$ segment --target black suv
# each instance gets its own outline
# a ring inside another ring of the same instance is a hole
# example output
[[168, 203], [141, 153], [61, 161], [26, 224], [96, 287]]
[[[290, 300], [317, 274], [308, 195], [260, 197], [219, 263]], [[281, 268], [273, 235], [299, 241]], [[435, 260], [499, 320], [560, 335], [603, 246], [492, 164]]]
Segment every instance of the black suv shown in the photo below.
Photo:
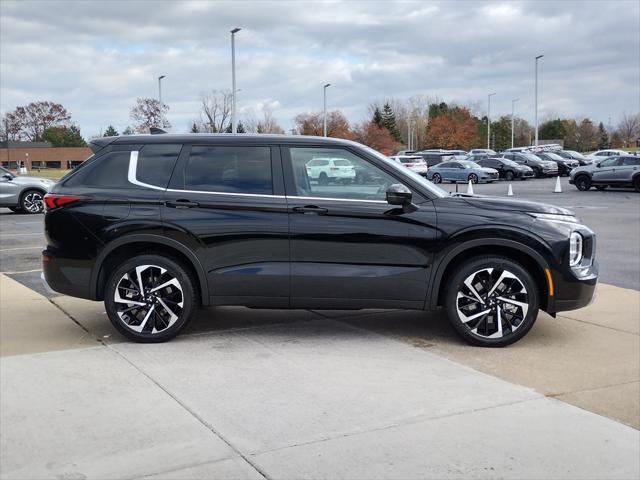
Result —
[[[420, 176], [366, 146], [344, 140], [297, 136], [200, 134], [184, 135], [161, 134], [102, 138], [91, 141], [96, 154], [57, 183], [46, 199], [45, 229], [47, 246], [43, 253], [43, 278], [56, 292], [105, 302], [108, 317], [117, 329], [131, 339], [143, 342], [167, 341], [183, 329], [199, 305], [238, 305], [260, 308], [327, 309], [399, 308], [428, 310], [444, 307], [453, 326], [469, 343], [486, 346], [503, 346], [520, 339], [533, 326], [540, 308], [550, 313], [579, 308], [590, 303], [597, 281], [594, 233], [579, 222], [570, 210], [542, 204], [498, 198], [448, 194]], [[322, 184], [309, 178], [309, 162], [317, 158], [342, 159], [369, 173], [363, 183]]]

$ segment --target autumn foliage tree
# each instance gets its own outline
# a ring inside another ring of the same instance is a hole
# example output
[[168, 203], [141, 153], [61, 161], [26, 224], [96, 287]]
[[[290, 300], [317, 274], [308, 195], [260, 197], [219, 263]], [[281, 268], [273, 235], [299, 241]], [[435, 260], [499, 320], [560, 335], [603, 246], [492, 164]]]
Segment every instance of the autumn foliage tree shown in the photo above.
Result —
[[31, 141], [39, 141], [43, 140], [43, 134], [47, 128], [68, 126], [71, 116], [67, 110], [60, 104], [49, 101], [37, 101], [24, 106], [19, 106], [13, 111], [7, 112], [3, 121], [6, 131], [7, 138], [14, 140], [25, 139]]
[[[298, 131], [301, 135], [323, 136], [323, 116], [321, 112], [314, 112], [312, 113], [306, 113], [297, 115], [294, 120]], [[345, 116], [339, 111], [327, 112], [327, 136], [332, 137], [353, 140], [355, 136]]]
[[470, 149], [476, 135], [476, 124], [468, 109], [460, 107], [454, 107], [447, 110], [431, 120], [427, 128], [427, 142], [429, 146], [434, 148], [455, 149]]
[[386, 155], [392, 155], [396, 144], [395, 140], [387, 128], [379, 126], [373, 120], [371, 121], [362, 123], [354, 128], [355, 140], [376, 150]]
[[148, 133], [151, 127], [162, 128], [166, 128], [171, 126], [166, 117], [169, 107], [165, 104], [154, 98], [138, 97], [135, 104], [130, 111], [130, 118], [137, 122], [136, 129], [137, 133]]

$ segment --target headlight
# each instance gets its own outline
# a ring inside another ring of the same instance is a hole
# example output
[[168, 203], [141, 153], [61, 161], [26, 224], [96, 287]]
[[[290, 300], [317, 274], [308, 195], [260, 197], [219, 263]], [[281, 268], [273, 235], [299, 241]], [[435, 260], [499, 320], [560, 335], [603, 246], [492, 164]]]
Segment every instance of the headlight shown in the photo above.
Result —
[[583, 238], [581, 234], [577, 232], [572, 232], [570, 237], [569, 254], [569, 263], [571, 267], [576, 266], [581, 262], [583, 254]]
[[555, 222], [572, 223], [581, 223], [576, 216], [572, 215], [559, 214], [547, 213], [531, 213], [532, 216], [538, 219], [543, 220]]

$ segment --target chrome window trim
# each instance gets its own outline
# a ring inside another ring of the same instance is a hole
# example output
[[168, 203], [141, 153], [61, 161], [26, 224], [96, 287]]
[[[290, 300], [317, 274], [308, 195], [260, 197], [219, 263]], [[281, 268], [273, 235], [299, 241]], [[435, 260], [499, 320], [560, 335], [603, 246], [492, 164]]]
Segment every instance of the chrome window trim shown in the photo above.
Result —
[[137, 179], [137, 166], [139, 151], [133, 150], [135, 151], [131, 151], [128, 172], [128, 181], [133, 184], [144, 187], [162, 191], [166, 191], [166, 189], [164, 188], [142, 182]]
[[296, 196], [288, 196], [287, 199], [294, 199], [317, 200], [337, 201], [348, 202], [355, 202], [374, 203], [378, 203], [387, 204], [388, 202], [380, 200], [353, 199], [345, 199], [329, 197], [318, 197]]
[[272, 194], [254, 194], [244, 193], [228, 192], [206, 191], [193, 190], [171, 189], [166, 189], [167, 192], [182, 193], [192, 193], [203, 194], [220, 195], [239, 196], [246, 197], [279, 198], [283, 199], [286, 198], [285, 196]]

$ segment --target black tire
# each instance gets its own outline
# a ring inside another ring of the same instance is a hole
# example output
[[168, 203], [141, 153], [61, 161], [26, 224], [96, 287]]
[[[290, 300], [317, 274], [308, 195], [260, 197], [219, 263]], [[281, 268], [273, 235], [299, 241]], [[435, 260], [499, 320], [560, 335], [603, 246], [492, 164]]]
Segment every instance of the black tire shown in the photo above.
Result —
[[19, 207], [9, 207], [10, 210], [15, 213], [22, 213], [22, 209]]
[[574, 183], [577, 189], [581, 191], [588, 191], [591, 187], [591, 181], [590, 176], [582, 174], [584, 175], [579, 175], [574, 179]]
[[318, 179], [318, 183], [321, 185], [326, 185], [330, 182], [329, 181], [327, 174], [325, 172], [321, 172]]
[[[126, 260], [114, 270], [107, 281], [104, 299], [107, 314], [112, 324], [121, 334], [134, 341], [142, 343], [156, 343], [168, 341], [178, 335], [194, 316], [199, 305], [197, 287], [198, 283], [190, 269], [177, 260], [162, 254], [145, 254]], [[173, 284], [159, 290], [157, 294], [178, 318], [172, 323], [166, 317], [172, 318], [162, 304], [162, 300], [152, 299], [153, 294], [146, 294], [147, 301], [136, 293], [139, 289], [137, 280], [126, 283], [125, 275], [136, 271], [136, 267], [153, 266], [140, 272], [144, 286], [154, 288], [168, 279], [175, 279], [178, 283], [178, 289]], [[127, 300], [140, 302], [141, 306], [138, 308]], [[125, 301], [116, 302], [116, 291], [117, 287], [119, 297]], [[140, 333], [132, 329], [142, 327]], [[165, 269], [166, 273], [159, 275], [161, 269]], [[158, 326], [162, 327], [159, 331], [153, 332]], [[150, 315], [146, 323], [143, 319]]]
[[439, 184], [442, 183], [442, 178], [440, 174], [436, 173], [432, 176], [433, 183]]
[[477, 184], [479, 180], [477, 175], [472, 173], [468, 177], [468, 181], [469, 181], [474, 184]]
[[[532, 276], [523, 266], [509, 258], [498, 256], [472, 257], [457, 268], [447, 279], [448, 288], [445, 295], [445, 305], [450, 323], [461, 337], [467, 342], [473, 345], [487, 347], [501, 347], [509, 345], [523, 338], [533, 326], [538, 315], [539, 305], [539, 289]], [[481, 285], [482, 291], [476, 291], [485, 303], [480, 303], [464, 283], [470, 276], [472, 285]], [[487, 296], [496, 282], [505, 271], [516, 277], [516, 281], [509, 277], [503, 282], [499, 282], [491, 296]], [[476, 315], [477, 324], [475, 318], [464, 323], [462, 315], [468, 312], [468, 318], [472, 317], [474, 303], [479, 311]], [[487, 337], [498, 334], [497, 310], [500, 308], [502, 336], [494, 338]], [[516, 300], [527, 306], [526, 310], [522, 307], [507, 302], [499, 298]], [[482, 310], [487, 305], [488, 314], [477, 316]], [[458, 301], [458, 292], [462, 295]], [[504, 297], [497, 290], [502, 290]], [[493, 269], [490, 274], [487, 269]]]
[[514, 172], [509, 170], [505, 173], [505, 180], [510, 181], [512, 181], [514, 178]]
[[44, 204], [43, 199], [44, 195], [45, 195], [43, 191], [35, 189], [30, 189], [23, 192], [20, 197], [20, 209], [22, 213], [31, 214], [38, 214], [44, 212]]
[[595, 188], [599, 191], [603, 191], [609, 186], [607, 185], [596, 185]]
[[532, 167], [532, 168], [534, 172], [535, 177], [538, 178], [542, 177], [542, 172], [540, 168], [538, 167]]
[[640, 175], [638, 175], [634, 178], [633, 179], [633, 185], [636, 192], [640, 192]]

